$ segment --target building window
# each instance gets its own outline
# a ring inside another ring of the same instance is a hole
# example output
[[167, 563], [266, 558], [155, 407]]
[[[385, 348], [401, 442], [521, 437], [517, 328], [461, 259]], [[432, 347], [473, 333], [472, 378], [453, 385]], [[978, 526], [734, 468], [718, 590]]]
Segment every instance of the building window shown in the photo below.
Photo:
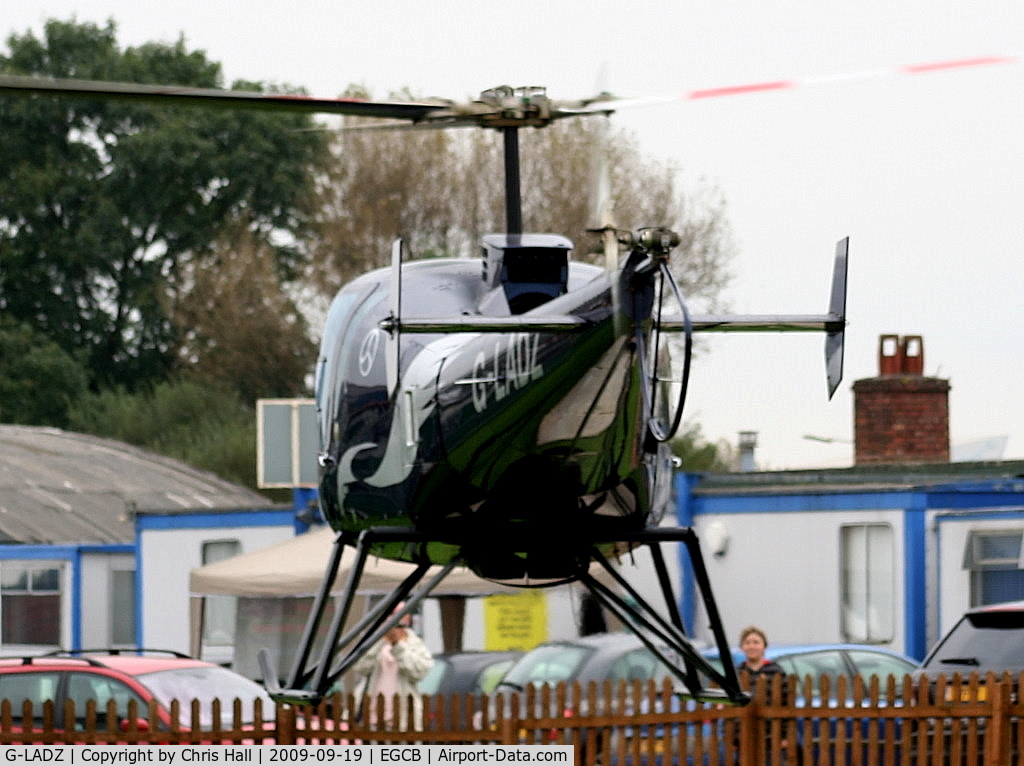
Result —
[[15, 561], [5, 561], [0, 566], [0, 642], [4, 645], [61, 646], [61, 567], [52, 563]]
[[841, 526], [841, 545], [842, 633], [845, 641], [858, 643], [886, 643], [894, 639], [895, 597], [894, 545], [892, 527], [888, 524], [860, 524]]
[[[205, 599], [205, 612], [203, 624], [203, 645], [208, 647], [231, 646], [234, 642], [237, 601], [235, 596], [209, 595]], [[204, 541], [202, 548], [202, 565], [215, 563], [232, 557], [241, 553], [241, 546], [239, 540]]]
[[964, 557], [964, 568], [970, 572], [970, 602], [972, 607], [1014, 600], [1024, 599], [1024, 571], [1021, 567], [1022, 531], [1018, 530], [996, 530], [974, 531], [969, 534]]

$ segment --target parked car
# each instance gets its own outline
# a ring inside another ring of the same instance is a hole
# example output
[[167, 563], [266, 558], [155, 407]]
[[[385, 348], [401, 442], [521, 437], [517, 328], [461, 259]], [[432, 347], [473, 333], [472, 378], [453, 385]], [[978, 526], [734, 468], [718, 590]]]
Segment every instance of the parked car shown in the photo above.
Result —
[[[535, 714], [539, 716], [558, 716], [569, 717], [590, 712], [586, 708], [586, 698], [582, 699], [579, 709], [574, 709], [569, 698], [564, 709], [543, 709], [540, 689], [546, 685], [553, 688], [562, 681], [568, 684], [579, 683], [585, 695], [589, 683], [609, 681], [616, 685], [621, 681], [646, 681], [650, 679], [661, 679], [671, 675], [669, 669], [632, 633], [617, 632], [593, 635], [570, 640], [555, 641], [542, 644], [527, 652], [510, 668], [496, 688], [496, 692], [503, 693], [506, 707], [511, 693], [520, 693], [521, 715], [526, 713], [526, 693], [531, 685], [538, 692], [535, 698]], [[604, 750], [605, 743], [602, 737], [597, 742], [598, 753]], [[585, 761], [585, 744], [581, 744], [580, 762]], [[552, 693], [550, 703], [553, 707], [557, 701]], [[580, 732], [581, 741], [586, 739], [586, 732]]]
[[434, 655], [434, 664], [431, 670], [418, 684], [419, 691], [423, 694], [436, 694], [445, 695], [471, 693], [478, 694], [492, 693], [509, 668], [524, 654], [520, 651], [468, 651]]
[[[956, 673], [966, 682], [976, 672], [982, 681], [989, 672], [1000, 676], [1008, 670], [1016, 681], [1024, 670], [1024, 600], [977, 607], [967, 610], [926, 656], [917, 674], [917, 683], [927, 683], [932, 691], [940, 675], [951, 681]], [[974, 727], [962, 726], [956, 729], [947, 723], [941, 735], [947, 753], [957, 744], [961, 752], [968, 754], [977, 753], [979, 760], [984, 755], [986, 728], [985, 720], [979, 720]], [[975, 687], [965, 683], [959, 687], [952, 684], [946, 686], [944, 703], [967, 703], [985, 701], [988, 689], [983, 685]], [[1020, 763], [1020, 753], [1016, 752], [1019, 721], [1013, 720], [1011, 762]], [[1019, 698], [1019, 689], [1013, 693]]]
[[[467, 709], [467, 694], [473, 701], [482, 695], [492, 693], [507, 671], [522, 655], [522, 651], [468, 651], [434, 655], [434, 666], [418, 684], [419, 693], [426, 695], [439, 695], [443, 700], [445, 715], [444, 728], [452, 729], [453, 698], [457, 698], [462, 716], [457, 728], [464, 728], [478, 708], [474, 702], [470, 702]], [[432, 707], [425, 722], [426, 728], [437, 728], [435, 721], [440, 713], [436, 707]]]
[[670, 675], [669, 669], [632, 633], [605, 633], [569, 640], [548, 642], [528, 651], [509, 669], [496, 688], [500, 692], [524, 692], [527, 686], [555, 685], [563, 681], [569, 683], [578, 682], [585, 688], [589, 682], [609, 680], [613, 682], [660, 678]]
[[[204, 730], [213, 727], [212, 700], [221, 700], [220, 727], [227, 730], [233, 727], [233, 700], [241, 699], [242, 725], [253, 726], [254, 701], [262, 699], [264, 716], [273, 721], [275, 704], [261, 685], [219, 665], [191, 658], [176, 652], [111, 650], [99, 652], [56, 652], [41, 656], [0, 659], [0, 699], [10, 700], [17, 717], [25, 700], [31, 702], [35, 726], [42, 726], [44, 702], [54, 701], [55, 728], [59, 730], [83, 730], [86, 724], [87, 702], [96, 702], [96, 728], [102, 730], [108, 729], [108, 703], [113, 700], [116, 710], [115, 730], [125, 730], [129, 725], [129, 702], [137, 702], [137, 726], [141, 729], [148, 727], [148, 707], [151, 700], [156, 700], [160, 727], [167, 728], [171, 722], [171, 701], [180, 700], [179, 726], [191, 728], [191, 700], [199, 700], [201, 715], [200, 725]], [[75, 721], [65, 720], [65, 703], [68, 699], [74, 702]]]
[[939, 675], [952, 676], [955, 672], [966, 676], [976, 671], [983, 676], [991, 671], [1001, 675], [1006, 670], [1017, 676], [1024, 671], [1024, 600], [970, 608], [935, 646], [920, 665], [919, 676], [934, 681]]
[[[800, 681], [789, 693], [789, 703], [797, 707], [848, 704], [837, 699], [839, 676], [851, 679], [858, 674], [867, 682], [873, 675], [879, 678], [882, 695], [881, 705], [902, 704], [899, 699], [889, 700], [884, 698], [887, 676], [896, 676], [898, 690], [903, 678], [916, 670], [917, 664], [912, 658], [876, 646], [849, 644], [820, 644], [793, 646], [768, 646], [765, 657], [779, 664], [787, 677], [796, 676]], [[628, 728], [623, 730], [622, 735], [627, 741], [623, 751], [642, 753], [639, 763], [645, 766], [665, 766], [669, 763], [716, 762], [708, 751], [698, 760], [693, 749], [699, 727], [702, 743], [718, 742], [717, 762], [724, 763], [726, 742], [729, 737], [720, 719], [715, 722], [691, 723], [686, 738], [689, 749], [681, 761], [679, 752], [666, 759], [664, 742], [678, 739], [674, 730], [669, 738], [661, 726]], [[847, 728], [846, 743], [851, 742], [853, 720], [831, 720], [829, 732], [813, 731], [816, 752], [820, 741], [834, 742], [837, 727], [843, 725]], [[681, 692], [671, 702], [673, 711], [695, 710], [698, 704]], [[722, 665], [718, 651], [709, 650], [704, 653], [710, 664], [721, 669]], [[829, 700], [821, 697], [823, 675], [829, 679]], [[811, 688], [812, 698], [806, 700], [804, 678], [812, 678]], [[729, 659], [735, 666], [743, 660], [743, 653], [737, 650]], [[619, 750], [618, 739], [613, 737], [610, 750], [614, 754]], [[623, 766], [632, 766], [634, 759], [628, 754]], [[834, 762], [839, 754], [829, 753], [829, 762]], [[845, 756], [849, 763], [853, 753], [847, 752]], [[613, 755], [608, 762], [619, 763]], [[852, 693], [853, 686], [848, 684], [848, 693]], [[799, 749], [803, 751], [803, 742], [798, 742]], [[647, 712], [646, 703], [641, 712]], [[649, 756], [655, 759], [649, 763]]]
[[[780, 646], [768, 645], [765, 654], [766, 658], [779, 664], [787, 676], [797, 676], [801, 681], [810, 675], [813, 682], [813, 695], [819, 697], [822, 677], [828, 677], [830, 692], [835, 693], [839, 677], [850, 679], [859, 675], [866, 681], [874, 676], [879, 677], [883, 692], [887, 676], [894, 676], [901, 682], [903, 677], [916, 671], [919, 663], [909, 657], [877, 646], [839, 643], [829, 644]], [[721, 666], [717, 652], [710, 652], [706, 655], [712, 664]], [[737, 666], [743, 659], [743, 652], [736, 651], [730, 659]], [[802, 685], [796, 692], [803, 693]]]

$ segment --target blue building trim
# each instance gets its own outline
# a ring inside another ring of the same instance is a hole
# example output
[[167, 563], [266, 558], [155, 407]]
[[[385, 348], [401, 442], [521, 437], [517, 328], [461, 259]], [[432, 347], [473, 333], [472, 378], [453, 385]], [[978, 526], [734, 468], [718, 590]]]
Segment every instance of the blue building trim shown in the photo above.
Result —
[[296, 534], [301, 534], [309, 530], [312, 524], [324, 522], [318, 506], [318, 489], [309, 487], [293, 487], [292, 492], [294, 517]]
[[730, 495], [723, 494], [707, 495], [696, 494], [692, 499], [693, 516], [761, 513], [824, 512], [836, 512], [856, 510], [902, 509], [914, 504], [917, 493], [913, 490], [899, 491], [867, 492], [813, 492]]
[[136, 533], [151, 530], [183, 530], [240, 527], [280, 526], [294, 524], [294, 509], [288, 508], [247, 511], [154, 515], [141, 513], [136, 520]]
[[144, 647], [143, 634], [143, 593], [144, 589], [143, 574], [143, 558], [139, 524], [141, 518], [136, 519], [135, 546], [134, 605], [135, 612], [134, 627], [135, 647]]
[[[697, 599], [692, 563], [684, 545], [679, 545], [680, 581], [679, 585], [678, 606], [687, 634], [693, 635], [696, 617]], [[694, 519], [693, 498], [692, 488], [699, 482], [699, 475], [680, 472], [675, 476], [675, 485], [677, 504], [677, 522], [680, 527], [692, 527]]]
[[903, 526], [904, 581], [904, 654], [922, 661], [928, 649], [927, 620], [926, 503], [924, 497], [920, 497], [913, 507], [904, 511]]

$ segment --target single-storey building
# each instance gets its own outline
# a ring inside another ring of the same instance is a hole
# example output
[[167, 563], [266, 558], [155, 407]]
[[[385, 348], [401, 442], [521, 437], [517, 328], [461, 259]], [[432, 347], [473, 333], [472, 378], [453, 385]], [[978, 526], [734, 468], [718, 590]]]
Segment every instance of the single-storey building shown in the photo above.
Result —
[[[703, 542], [718, 605], [727, 629], [737, 632], [750, 623], [759, 625], [778, 643], [847, 641], [882, 645], [920, 659], [967, 607], [1024, 598], [1024, 461], [950, 462], [948, 381], [923, 376], [923, 340], [918, 336], [881, 336], [879, 350], [879, 376], [854, 382], [854, 466], [845, 469], [751, 472], [712, 475], [680, 474], [676, 479], [678, 523], [694, 526]], [[684, 573], [682, 607], [698, 637], [706, 637], [706, 624]]]
[[[971, 606], [1024, 598], [1024, 462], [999, 462], [745, 473], [700, 476], [681, 474], [677, 478], [679, 524], [693, 524], [701, 540], [719, 609], [730, 636], [749, 624], [761, 626], [776, 643], [820, 643], [844, 641], [882, 645], [919, 659], [965, 610]], [[683, 606], [698, 637], [708, 638], [706, 623], [689, 587], [684, 587]]]
[[[193, 567], [272, 544], [296, 534], [294, 508], [273, 504], [261, 495], [177, 461], [115, 441], [44, 427], [0, 425], [0, 653], [28, 654], [60, 648], [149, 646], [187, 651], [189, 647], [188, 576]], [[206, 643], [216, 646], [226, 640], [216, 632], [233, 623], [233, 614], [218, 614], [214, 604]]]

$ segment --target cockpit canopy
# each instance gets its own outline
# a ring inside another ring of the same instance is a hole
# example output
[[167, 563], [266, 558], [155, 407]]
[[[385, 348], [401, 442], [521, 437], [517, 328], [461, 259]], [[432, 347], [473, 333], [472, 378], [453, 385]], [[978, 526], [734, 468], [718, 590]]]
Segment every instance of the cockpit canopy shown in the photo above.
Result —
[[571, 241], [559, 235], [541, 234], [521, 234], [515, 235], [493, 234], [483, 237], [483, 280], [488, 290], [502, 287], [511, 313], [521, 314], [567, 292], [569, 253], [573, 246]]

